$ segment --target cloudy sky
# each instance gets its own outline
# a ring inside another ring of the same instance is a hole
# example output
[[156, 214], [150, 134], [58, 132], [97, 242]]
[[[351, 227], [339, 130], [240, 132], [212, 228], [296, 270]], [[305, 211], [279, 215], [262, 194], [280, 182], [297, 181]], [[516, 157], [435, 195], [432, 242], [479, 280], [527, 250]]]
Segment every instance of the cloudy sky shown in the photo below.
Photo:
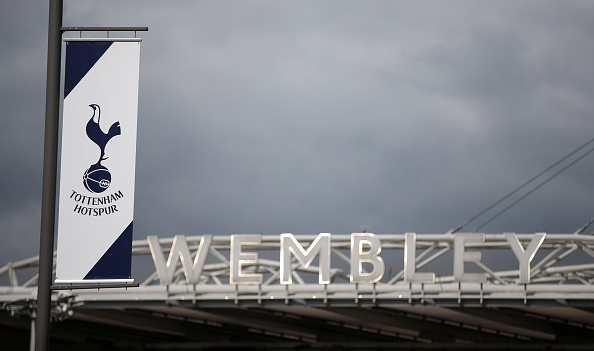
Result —
[[[594, 136], [594, 3], [581, 1], [277, 1], [242, 1], [64, 0], [64, 26], [148, 26], [141, 49], [135, 221], [135, 239], [157, 236], [246, 233], [280, 234], [351, 233], [365, 229], [374, 233], [443, 233], [459, 225]], [[23, 0], [0, 3], [0, 143], [0, 264], [38, 255], [45, 97], [48, 1]], [[481, 229], [487, 233], [547, 231], [553, 233], [571, 233], [594, 216], [594, 154], [590, 154]], [[470, 231], [513, 201], [517, 196], [463, 228]], [[569, 160], [543, 176], [542, 180], [560, 170]], [[102, 32], [82, 36], [105, 36]]]

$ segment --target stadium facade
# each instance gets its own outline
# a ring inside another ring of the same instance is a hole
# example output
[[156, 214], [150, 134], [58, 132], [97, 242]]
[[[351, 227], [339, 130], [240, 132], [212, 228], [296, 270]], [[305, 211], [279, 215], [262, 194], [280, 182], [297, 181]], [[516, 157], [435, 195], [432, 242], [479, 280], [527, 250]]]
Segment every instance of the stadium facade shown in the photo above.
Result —
[[[166, 238], [151, 237], [133, 243], [133, 269], [138, 288], [69, 289], [68, 285], [54, 286], [51, 331], [52, 349], [129, 350], [205, 350], [228, 349], [271, 350], [383, 350], [534, 349], [593, 350], [594, 343], [594, 236], [581, 234], [487, 234], [467, 233], [445, 234], [383, 234], [359, 233], [344, 235], [323, 233], [315, 235], [209, 235]], [[5, 312], [0, 313], [1, 333], [10, 350], [28, 348], [35, 314], [38, 258], [34, 257], [0, 267], [0, 301]]]

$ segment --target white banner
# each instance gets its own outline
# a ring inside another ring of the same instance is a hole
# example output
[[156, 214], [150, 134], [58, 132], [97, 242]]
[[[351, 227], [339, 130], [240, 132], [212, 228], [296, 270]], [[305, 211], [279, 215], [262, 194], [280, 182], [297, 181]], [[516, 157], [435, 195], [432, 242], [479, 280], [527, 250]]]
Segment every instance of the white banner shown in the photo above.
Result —
[[56, 283], [109, 282], [131, 282], [131, 252], [134, 200], [136, 142], [140, 43], [140, 39], [66, 39], [66, 55], [64, 81], [64, 93], [58, 214], [58, 246], [56, 276]]

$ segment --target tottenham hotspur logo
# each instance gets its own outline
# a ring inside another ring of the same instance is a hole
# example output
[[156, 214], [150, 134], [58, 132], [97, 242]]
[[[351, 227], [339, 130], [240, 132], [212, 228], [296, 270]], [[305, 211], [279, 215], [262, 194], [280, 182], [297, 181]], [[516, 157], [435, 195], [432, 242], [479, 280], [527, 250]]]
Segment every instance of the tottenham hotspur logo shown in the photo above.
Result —
[[96, 104], [91, 104], [90, 106], [93, 110], [93, 115], [86, 125], [86, 134], [93, 142], [99, 146], [100, 150], [99, 160], [88, 168], [83, 175], [83, 183], [86, 189], [93, 193], [100, 193], [104, 191], [110, 186], [111, 180], [111, 175], [108, 169], [100, 163], [108, 158], [105, 155], [105, 148], [107, 144], [113, 137], [121, 134], [120, 124], [119, 121], [112, 124], [107, 133], [103, 132], [100, 126], [100, 107]]

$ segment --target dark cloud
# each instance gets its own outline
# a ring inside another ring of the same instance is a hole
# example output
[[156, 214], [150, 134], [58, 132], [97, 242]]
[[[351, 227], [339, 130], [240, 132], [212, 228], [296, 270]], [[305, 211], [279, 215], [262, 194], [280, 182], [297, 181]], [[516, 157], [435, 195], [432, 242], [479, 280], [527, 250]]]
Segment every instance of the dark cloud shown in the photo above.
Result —
[[[592, 4], [580, 2], [475, 2], [314, 1], [280, 2], [275, 1], [175, 2], [131, 1], [65, 1], [64, 24], [70, 26], [150, 26], [143, 38], [140, 85], [135, 230], [136, 240], [148, 235], [258, 233], [347, 233], [359, 231], [365, 226], [375, 233], [442, 233], [463, 222], [591, 137], [594, 85]], [[17, 34], [3, 36], [0, 64], [2, 115], [0, 159], [2, 166], [0, 228], [4, 242], [0, 257], [3, 262], [37, 254], [37, 247], [43, 127], [47, 6], [24, 0], [1, 12], [0, 29]], [[592, 217], [592, 155], [578, 163], [483, 229], [489, 232], [516, 231], [572, 232]], [[489, 215], [471, 224], [479, 226]]]

